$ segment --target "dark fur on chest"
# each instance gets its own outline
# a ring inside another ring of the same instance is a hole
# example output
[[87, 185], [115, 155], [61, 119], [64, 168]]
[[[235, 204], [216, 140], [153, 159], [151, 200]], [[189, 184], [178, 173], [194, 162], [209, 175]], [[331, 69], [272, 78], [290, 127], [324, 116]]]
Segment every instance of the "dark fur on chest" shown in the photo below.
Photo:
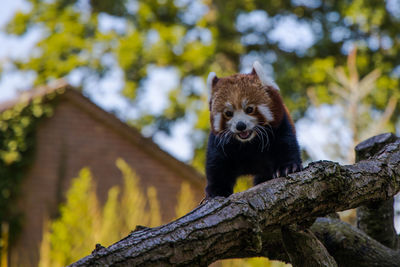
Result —
[[233, 188], [237, 178], [242, 175], [254, 175], [254, 185], [271, 179], [281, 174], [285, 174], [297, 171], [301, 169], [300, 151], [293, 127], [291, 124], [287, 115], [285, 115], [279, 126], [275, 128], [266, 129], [268, 136], [269, 143], [257, 136], [250, 141], [244, 143], [232, 138], [228, 143], [221, 145], [219, 137], [213, 133], [210, 133], [208, 144], [206, 165], [207, 183], [206, 191], [207, 197], [223, 196], [226, 197], [233, 193]]

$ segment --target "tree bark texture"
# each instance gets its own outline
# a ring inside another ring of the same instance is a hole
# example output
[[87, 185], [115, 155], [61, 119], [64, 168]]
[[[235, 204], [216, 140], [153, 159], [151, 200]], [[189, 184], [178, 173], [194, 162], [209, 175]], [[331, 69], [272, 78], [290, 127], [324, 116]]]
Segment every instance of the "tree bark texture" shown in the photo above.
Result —
[[[371, 202], [357, 208], [357, 224], [359, 228], [371, 237], [387, 247], [394, 249], [396, 248], [398, 243], [396, 233], [393, 222], [394, 222], [394, 199], [393, 197], [386, 200]], [[386, 145], [396, 140], [396, 136], [390, 133], [386, 133], [371, 138], [361, 143], [355, 147], [356, 157], [356, 161], [366, 160]]]
[[[282, 241], [281, 226], [309, 224], [310, 220], [335, 212], [357, 207], [369, 203], [391, 199], [400, 189], [400, 139], [396, 138], [371, 154], [367, 160], [362, 160], [353, 165], [342, 166], [335, 162], [323, 161], [311, 163], [304, 171], [292, 174], [285, 178], [277, 178], [226, 198], [216, 198], [208, 201], [178, 220], [162, 226], [135, 231], [125, 238], [106, 248], [99, 247], [90, 255], [71, 265], [72, 266], [205, 266], [219, 259], [261, 256], [291, 262]], [[336, 228], [329, 236], [330, 228], [327, 232], [312, 230], [334, 258], [339, 266], [348, 266], [341, 256], [351, 257], [360, 252], [352, 250], [346, 239], [340, 238], [335, 241], [334, 237], [340, 237], [341, 228]], [[385, 247], [357, 229], [349, 233], [362, 250], [369, 251], [373, 255], [378, 254], [396, 261], [399, 253]], [[336, 222], [332, 219], [324, 218], [333, 221], [323, 227], [342, 225], [340, 221]], [[396, 265], [370, 265], [369, 266], [396, 266]], [[368, 265], [353, 264], [352, 266], [368, 266]], [[291, 239], [290, 235], [286, 237], [285, 242]], [[318, 225], [318, 220], [312, 226]], [[364, 243], [369, 249], [364, 248]]]
[[293, 266], [300, 267], [318, 266], [329, 267], [337, 267], [337, 263], [324, 246], [310, 230], [300, 230], [293, 226], [290, 227], [284, 226], [282, 228], [282, 240], [286, 251]]
[[383, 245], [370, 237], [362, 231], [338, 219], [326, 218], [318, 218], [310, 229], [324, 245], [327, 249], [330, 255], [334, 257], [339, 266], [358, 267], [369, 267], [373, 266], [382, 267], [396, 267], [400, 266], [400, 252], [396, 250], [393, 250]]

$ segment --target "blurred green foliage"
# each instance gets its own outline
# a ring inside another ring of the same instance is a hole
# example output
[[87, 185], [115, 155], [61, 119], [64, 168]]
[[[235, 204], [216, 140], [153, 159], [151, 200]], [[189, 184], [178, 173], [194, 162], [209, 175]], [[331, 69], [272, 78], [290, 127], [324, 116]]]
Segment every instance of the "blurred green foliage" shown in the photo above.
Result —
[[[382, 72], [376, 83], [376, 88], [364, 101], [374, 110], [383, 111], [390, 97], [400, 98], [398, 73], [393, 72], [400, 63], [398, 55], [400, 51], [398, 34], [400, 26], [399, 11], [389, 10], [387, 1], [346, 0], [332, 1], [268, 1], [254, 0], [238, 1], [206, 0], [145, 0], [91, 1], [55, 0], [51, 1], [29, 0], [31, 7], [27, 13], [18, 12], [8, 26], [8, 33], [20, 35], [35, 27], [43, 30], [43, 38], [37, 45], [29, 59], [12, 60], [18, 70], [33, 70], [37, 73], [35, 84], [41, 84], [66, 75], [77, 69], [83, 72], [84, 79], [100, 79], [112, 68], [104, 59], [111, 54], [124, 74], [123, 95], [135, 102], [143, 89], [143, 81], [148, 75], [147, 68], [150, 63], [156, 66], [174, 66], [178, 71], [182, 84], [170, 92], [168, 105], [161, 114], [152, 114], [145, 111], [132, 124], [139, 128], [149, 125], [156, 131], [169, 131], [174, 122], [192, 113], [198, 121], [195, 129], [198, 133], [194, 139], [196, 151], [193, 163], [199, 170], [203, 167], [205, 141], [208, 129], [208, 116], [205, 91], [199, 92], [190, 80], [196, 77], [205, 78], [211, 70], [222, 76], [234, 73], [249, 67], [252, 61], [257, 58], [267, 67], [273, 67], [276, 80], [280, 86], [287, 105], [296, 120], [300, 118], [309, 105], [308, 89], [313, 88], [318, 101], [324, 103], [335, 103], [335, 96], [327, 87], [334, 79], [328, 74], [336, 66], [345, 65], [346, 56], [351, 46], [358, 46], [357, 68], [361, 77], [376, 69]], [[311, 37], [301, 30], [281, 33], [288, 40], [297, 44], [290, 45], [275, 36], [275, 30], [288, 21], [295, 27], [306, 26], [312, 33]], [[109, 19], [120, 20], [125, 25], [121, 28], [102, 29], [100, 24], [105, 15]], [[389, 122], [393, 124], [399, 113], [398, 108]]]
[[19, 196], [20, 184], [27, 168], [32, 160], [35, 144], [35, 131], [37, 123], [43, 118], [51, 116], [53, 111], [52, 104], [45, 100], [47, 100], [55, 97], [59, 92], [57, 91], [43, 97], [38, 97], [31, 100], [23, 98], [28, 95], [23, 96], [21, 101], [12, 107], [0, 113], [0, 207], [0, 223], [7, 222], [10, 226], [10, 243], [12, 244], [21, 225], [21, 215], [16, 207], [16, 200]]
[[175, 209], [176, 218], [179, 218], [185, 215], [197, 206], [198, 203], [194, 200], [194, 195], [190, 187], [190, 184], [186, 182], [182, 182], [180, 191], [177, 198], [177, 205]]
[[[78, 177], [74, 179], [71, 186], [66, 195], [66, 202], [60, 206], [60, 215], [57, 219], [48, 222], [44, 228], [43, 238], [40, 251], [40, 267], [65, 266], [72, 263], [88, 254], [95, 248], [95, 244], [99, 243], [106, 247], [126, 236], [138, 225], [149, 227], [156, 227], [162, 223], [159, 202], [157, 195], [157, 190], [153, 187], [149, 187], [145, 194], [139, 183], [139, 178], [136, 174], [123, 159], [118, 159], [116, 163], [122, 174], [124, 182], [122, 188], [115, 186], [110, 189], [105, 205], [101, 207], [97, 198], [95, 182], [89, 169], [85, 168], [81, 170]], [[196, 205], [192, 197], [193, 193], [188, 184], [183, 183], [179, 195], [175, 216], [179, 217], [185, 214]]]

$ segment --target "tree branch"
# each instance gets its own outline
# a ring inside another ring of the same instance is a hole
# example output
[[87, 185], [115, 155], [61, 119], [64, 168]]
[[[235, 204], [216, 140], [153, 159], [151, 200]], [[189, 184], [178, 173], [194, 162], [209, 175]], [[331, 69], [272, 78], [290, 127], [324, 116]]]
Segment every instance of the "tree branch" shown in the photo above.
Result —
[[[382, 244], [393, 249], [397, 247], [397, 238], [394, 226], [394, 197], [384, 200], [371, 202], [358, 208], [357, 209], [357, 222], [358, 228], [365, 232], [368, 235]], [[386, 133], [368, 139], [361, 143], [355, 147], [356, 157], [356, 161], [366, 160], [376, 152], [380, 150], [386, 145], [396, 140], [396, 136], [390, 133]]]
[[299, 230], [295, 227], [291, 227], [284, 226], [282, 229], [282, 240], [285, 248], [289, 256], [291, 262], [293, 266], [300, 267], [318, 266], [331, 267], [337, 267], [337, 263], [324, 246], [310, 230]]
[[[400, 141], [397, 137], [395, 140], [374, 153], [370, 158], [351, 165], [342, 166], [335, 162], [321, 161], [312, 163], [302, 172], [291, 174], [286, 178], [274, 179], [243, 192], [232, 195], [227, 198], [212, 199], [178, 220], [156, 228], [150, 228], [133, 232], [128, 236], [107, 248], [98, 249], [88, 256], [70, 266], [102, 266], [117, 265], [148, 266], [152, 265], [173, 266], [182, 266], [186, 265], [205, 266], [219, 259], [260, 256], [289, 261], [281, 240], [281, 225], [300, 224], [314, 218], [334, 212], [357, 207], [365, 203], [390, 199], [400, 190]], [[329, 245], [324, 244], [341, 267], [340, 261], [331, 253]]]
[[337, 262], [339, 266], [360, 267], [368, 267], [372, 266], [387, 267], [395, 267], [399, 266], [400, 258], [400, 252], [386, 247], [360, 230], [338, 219], [326, 218], [318, 218], [311, 228], [311, 230], [324, 245]]

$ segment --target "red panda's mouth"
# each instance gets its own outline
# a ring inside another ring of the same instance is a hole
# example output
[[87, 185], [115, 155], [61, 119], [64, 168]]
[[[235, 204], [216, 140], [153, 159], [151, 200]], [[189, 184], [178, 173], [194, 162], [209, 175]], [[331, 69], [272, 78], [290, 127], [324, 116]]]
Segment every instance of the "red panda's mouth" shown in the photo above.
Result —
[[238, 135], [240, 139], [246, 140], [246, 139], [250, 138], [250, 135], [251, 137], [253, 131], [249, 130], [248, 131], [244, 131], [237, 134]]

